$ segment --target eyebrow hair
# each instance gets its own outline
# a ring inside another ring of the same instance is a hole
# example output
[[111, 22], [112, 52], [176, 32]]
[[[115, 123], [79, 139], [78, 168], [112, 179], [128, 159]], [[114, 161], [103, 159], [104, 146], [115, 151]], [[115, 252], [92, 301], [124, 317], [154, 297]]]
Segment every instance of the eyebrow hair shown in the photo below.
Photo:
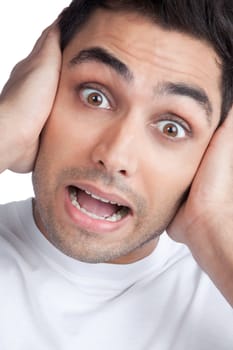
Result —
[[[80, 64], [88, 62], [98, 62], [104, 64], [108, 66], [121, 76], [128, 82], [130, 82], [134, 79], [134, 75], [127, 65], [103, 47], [95, 46], [97, 47], [92, 47], [82, 50], [72, 58], [69, 62], [69, 66], [73, 67]], [[170, 95], [185, 96], [190, 98], [196, 102], [204, 111], [206, 115], [208, 124], [211, 125], [211, 117], [213, 110], [212, 105], [208, 96], [205, 91], [201, 87], [182, 82], [160, 82], [155, 88], [156, 94], [160, 95], [165, 94]]]
[[69, 63], [69, 65], [74, 66], [78, 64], [80, 64], [91, 61], [94, 61], [102, 63], [108, 66], [118, 73], [120, 75], [128, 82], [132, 81], [133, 79], [133, 74], [127, 66], [120, 60], [112, 54], [105, 49], [101, 47], [92, 47], [80, 51], [78, 54], [73, 57]]
[[211, 116], [213, 112], [213, 108], [209, 98], [205, 91], [201, 88], [197, 86], [192, 85], [182, 82], [175, 83], [171, 82], [165, 82], [163, 83], [159, 83], [155, 89], [156, 93], [158, 89], [160, 95], [161, 94], [168, 94], [173, 95], [184, 96], [188, 97], [192, 99], [199, 104], [204, 111], [207, 117], [208, 124], [210, 125], [211, 123]]

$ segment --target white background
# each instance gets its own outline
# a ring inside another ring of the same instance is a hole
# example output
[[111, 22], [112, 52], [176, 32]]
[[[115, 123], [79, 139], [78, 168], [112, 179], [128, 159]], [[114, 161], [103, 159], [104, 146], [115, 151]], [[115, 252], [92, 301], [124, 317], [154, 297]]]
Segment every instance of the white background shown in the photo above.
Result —
[[[0, 0], [0, 86], [0, 92], [14, 65], [28, 54], [31, 50], [35, 42], [40, 35], [44, 28], [54, 21], [63, 8], [67, 6], [71, 0], [14, 0], [6, 1]], [[31, 174], [16, 174], [9, 171], [5, 171], [0, 176], [0, 203], [4, 203], [9, 201], [22, 199], [33, 195], [33, 192], [31, 184]]]

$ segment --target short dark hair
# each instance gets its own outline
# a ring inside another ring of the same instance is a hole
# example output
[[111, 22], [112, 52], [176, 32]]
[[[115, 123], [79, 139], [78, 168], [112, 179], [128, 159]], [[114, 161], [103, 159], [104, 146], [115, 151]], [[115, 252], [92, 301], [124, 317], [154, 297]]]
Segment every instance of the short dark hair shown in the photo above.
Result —
[[174, 30], [188, 34], [201, 40], [205, 41], [211, 45], [221, 60], [222, 74], [221, 88], [222, 94], [221, 121], [225, 119], [233, 103], [233, 0], [73, 0], [70, 5], [64, 10], [60, 16], [59, 26], [61, 33], [61, 50], [65, 48], [77, 32], [83, 27], [95, 10], [99, 8], [115, 11], [119, 11], [136, 12], [151, 19], [165, 30]]

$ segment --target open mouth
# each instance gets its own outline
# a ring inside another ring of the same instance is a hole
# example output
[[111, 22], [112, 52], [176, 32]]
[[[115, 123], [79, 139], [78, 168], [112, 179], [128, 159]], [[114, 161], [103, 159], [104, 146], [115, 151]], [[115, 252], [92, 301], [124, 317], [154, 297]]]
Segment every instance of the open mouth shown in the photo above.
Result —
[[127, 216], [131, 213], [131, 209], [128, 207], [119, 203], [97, 196], [97, 195], [83, 189], [73, 186], [68, 186], [69, 195], [70, 199], [73, 206], [86, 215], [96, 220], [104, 220], [110, 222], [117, 222], [121, 220]]

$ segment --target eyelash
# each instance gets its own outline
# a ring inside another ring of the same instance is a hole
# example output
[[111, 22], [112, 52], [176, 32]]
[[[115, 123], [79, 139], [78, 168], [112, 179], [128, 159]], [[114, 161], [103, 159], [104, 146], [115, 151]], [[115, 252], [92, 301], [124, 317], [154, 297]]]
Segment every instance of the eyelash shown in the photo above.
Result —
[[[78, 94], [80, 95], [81, 92], [86, 89], [91, 89], [96, 90], [105, 96], [105, 97], [108, 101], [110, 106], [111, 106], [111, 109], [114, 109], [115, 107], [114, 102], [111, 96], [107, 90], [102, 85], [101, 87], [98, 83], [92, 82], [94, 83], [82, 83], [78, 85], [75, 89]], [[80, 98], [82, 99], [81, 96]]]
[[[158, 120], [151, 125], [155, 126], [153, 127], [158, 129], [157, 124], [160, 122], [164, 122], [162, 121], [169, 123], [169, 122], [173, 122], [177, 124], [184, 129], [186, 136], [192, 136], [192, 129], [188, 123], [178, 116], [177, 116], [173, 113], [170, 114], [168, 113], [158, 118]], [[107, 100], [110, 106], [109, 110], [110, 109], [114, 109], [115, 107], [112, 97], [107, 90], [103, 86], [98, 84], [99, 83], [92, 82], [94, 83], [86, 83], [86, 82], [78, 85], [75, 89], [78, 93], [80, 95], [82, 91], [86, 89], [91, 89], [95, 90], [101, 94], [105, 95], [104, 96]], [[175, 137], [174, 138], [167, 136], [167, 139], [169, 139], [174, 142], [176, 139], [176, 142], [179, 137]], [[80, 97], [85, 104], [88, 102], [83, 101], [83, 99], [81, 96]], [[180, 137], [181, 138], [180, 139], [184, 139], [184, 137]]]
[[[192, 136], [192, 130], [191, 126], [180, 117], [175, 115], [176, 114], [169, 114], [169, 113], [167, 114], [162, 116], [158, 118], [158, 120], [152, 124], [154, 128], [158, 129], [158, 123], [163, 122], [163, 121], [168, 123], [169, 125], [169, 122], [178, 124], [181, 128], [183, 128], [187, 138]], [[185, 137], [171, 137], [164, 135], [165, 137], [173, 142], [176, 141], [180, 141], [185, 139]]]
[[183, 128], [185, 129], [185, 130], [188, 134], [192, 134], [192, 130], [189, 124], [182, 119], [181, 117], [177, 116], [174, 114], [169, 114], [169, 113], [160, 117], [158, 121], [165, 121], [170, 122], [168, 121], [174, 122], [178, 124]]

